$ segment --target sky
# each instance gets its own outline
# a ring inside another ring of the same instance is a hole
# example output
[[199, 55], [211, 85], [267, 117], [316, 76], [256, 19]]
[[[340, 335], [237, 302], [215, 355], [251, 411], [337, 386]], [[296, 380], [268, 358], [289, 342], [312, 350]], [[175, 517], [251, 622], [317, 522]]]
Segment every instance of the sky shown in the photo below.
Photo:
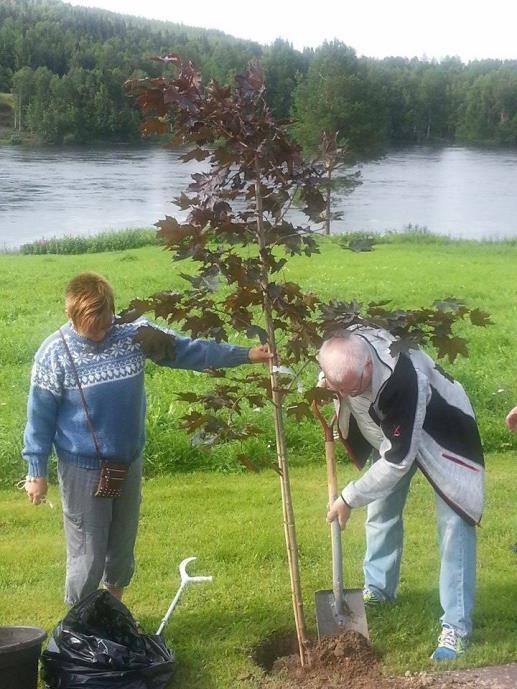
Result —
[[229, 0], [87, 0], [72, 0], [71, 4], [103, 8], [115, 12], [171, 21], [191, 26], [218, 29], [235, 36], [267, 44], [279, 37], [286, 39], [296, 48], [316, 47], [326, 40], [338, 39], [356, 50], [357, 54], [380, 58], [393, 55], [441, 60], [447, 56], [458, 56], [465, 62], [475, 59], [495, 58], [502, 59], [517, 59], [517, 0], [511, 0], [426, 0], [272, 0], [260, 0], [256, 3]]

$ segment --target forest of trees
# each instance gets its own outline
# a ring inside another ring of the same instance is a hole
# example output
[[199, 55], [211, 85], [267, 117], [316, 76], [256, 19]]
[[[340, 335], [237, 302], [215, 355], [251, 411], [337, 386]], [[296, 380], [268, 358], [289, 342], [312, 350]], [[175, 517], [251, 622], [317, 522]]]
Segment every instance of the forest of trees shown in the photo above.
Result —
[[317, 149], [323, 128], [347, 140], [349, 150], [361, 157], [390, 145], [421, 143], [464, 143], [517, 145], [517, 61], [483, 60], [465, 64], [453, 57], [438, 61], [392, 57], [381, 60], [357, 56], [353, 48], [336, 41], [299, 52], [281, 38], [268, 47], [220, 33], [175, 24], [120, 15], [101, 10], [70, 6], [58, 0], [0, 0], [0, 93], [13, 93], [16, 129], [46, 143], [109, 141], [129, 141], [139, 136], [139, 116], [123, 89], [125, 79], [159, 75], [162, 66], [150, 57], [174, 51], [193, 62], [205, 77], [227, 82], [252, 59], [260, 59], [264, 69], [270, 104], [276, 116], [293, 119], [293, 134], [308, 151]]

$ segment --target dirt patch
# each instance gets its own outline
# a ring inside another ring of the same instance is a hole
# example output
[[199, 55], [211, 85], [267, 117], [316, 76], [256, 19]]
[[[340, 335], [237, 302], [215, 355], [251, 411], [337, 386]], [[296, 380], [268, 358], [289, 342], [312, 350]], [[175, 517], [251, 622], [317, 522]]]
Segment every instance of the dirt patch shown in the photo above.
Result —
[[511, 665], [495, 666], [447, 672], [429, 676], [430, 683], [428, 686], [432, 689], [471, 689], [515, 689], [517, 686], [517, 664], [509, 664]]
[[[286, 689], [396, 689], [401, 684], [397, 684], [391, 679], [382, 675], [380, 663], [370, 643], [358, 632], [349, 631], [337, 637], [326, 637], [317, 642], [310, 643], [309, 650], [311, 661], [310, 666], [301, 668], [297, 652], [284, 656], [279, 656], [272, 662], [272, 650], [267, 657], [270, 669], [263, 665], [261, 666], [271, 674], [264, 678], [263, 689], [272, 689], [277, 686]], [[425, 689], [414, 682], [411, 689]]]
[[251, 652], [251, 659], [267, 673], [271, 673], [276, 663], [280, 660], [294, 657], [298, 658], [299, 665], [298, 646], [296, 636], [290, 631], [277, 630], [266, 637]]
[[252, 657], [266, 672], [259, 689], [515, 689], [517, 685], [517, 665], [435, 673], [422, 672], [402, 677], [389, 677], [383, 674], [380, 661], [369, 642], [357, 632], [349, 631], [337, 637], [327, 637], [317, 642], [311, 642], [309, 648], [311, 663], [309, 667], [300, 667], [296, 638], [285, 632], [278, 632], [267, 637], [252, 653]]

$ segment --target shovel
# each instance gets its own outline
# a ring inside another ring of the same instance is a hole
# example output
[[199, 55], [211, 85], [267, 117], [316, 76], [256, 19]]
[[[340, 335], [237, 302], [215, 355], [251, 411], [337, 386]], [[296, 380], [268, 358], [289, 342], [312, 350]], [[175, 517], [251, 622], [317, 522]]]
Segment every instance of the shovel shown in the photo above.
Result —
[[[337, 518], [331, 524], [332, 568], [333, 586], [332, 590], [323, 590], [315, 592], [315, 600], [317, 631], [319, 640], [325, 636], [336, 636], [341, 634], [345, 631], [353, 630], [358, 632], [368, 639], [369, 635], [363, 598], [362, 589], [343, 589], [343, 580], [341, 530]], [[312, 406], [312, 411], [321, 424], [324, 432], [329, 505], [338, 497], [334, 445], [334, 424], [337, 416], [334, 416], [329, 424], [320, 411], [315, 401]]]

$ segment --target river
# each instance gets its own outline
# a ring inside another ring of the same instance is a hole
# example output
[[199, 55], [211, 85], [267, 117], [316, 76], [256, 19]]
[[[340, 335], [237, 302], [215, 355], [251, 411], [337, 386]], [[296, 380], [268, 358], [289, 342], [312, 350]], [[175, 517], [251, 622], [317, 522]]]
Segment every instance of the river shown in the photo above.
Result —
[[[30, 148], [0, 146], [0, 248], [13, 249], [25, 242], [54, 236], [90, 234], [113, 229], [149, 227], [160, 218], [177, 213], [171, 200], [186, 189], [191, 173], [202, 168], [194, 161], [184, 165], [179, 159], [180, 152], [156, 147], [113, 146], [100, 148]], [[517, 150], [491, 150], [457, 147], [436, 148], [414, 147], [390, 152], [383, 158], [363, 165], [361, 169], [362, 184], [350, 195], [340, 200], [335, 209], [344, 210], [344, 219], [334, 224], [333, 231], [358, 231], [377, 232], [402, 229], [410, 224], [426, 227], [432, 232], [463, 238], [492, 238], [517, 237]]]

